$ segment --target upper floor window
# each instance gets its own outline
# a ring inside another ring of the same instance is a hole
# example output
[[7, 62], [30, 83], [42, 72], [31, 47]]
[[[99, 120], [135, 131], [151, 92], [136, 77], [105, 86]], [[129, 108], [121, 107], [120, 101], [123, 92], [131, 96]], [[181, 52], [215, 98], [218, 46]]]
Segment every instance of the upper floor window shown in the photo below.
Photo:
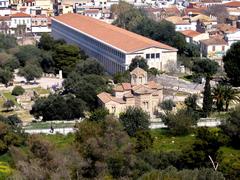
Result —
[[212, 51], [215, 51], [215, 46], [212, 46]]
[[150, 58], [150, 54], [146, 54], [146, 59], [149, 59]]
[[160, 53], [156, 53], [156, 58], [160, 58]]
[[155, 54], [153, 52], [151, 55], [151, 59], [154, 59], [155, 58]]

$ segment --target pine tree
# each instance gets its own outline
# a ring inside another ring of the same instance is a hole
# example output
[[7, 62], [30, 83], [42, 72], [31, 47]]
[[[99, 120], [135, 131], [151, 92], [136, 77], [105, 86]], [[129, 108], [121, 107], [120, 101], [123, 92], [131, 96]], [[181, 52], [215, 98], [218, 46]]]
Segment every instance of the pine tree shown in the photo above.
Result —
[[204, 115], [206, 118], [210, 113], [212, 109], [213, 99], [211, 93], [210, 77], [208, 76], [207, 75], [203, 94], [204, 95], [203, 100], [203, 109], [202, 107]]

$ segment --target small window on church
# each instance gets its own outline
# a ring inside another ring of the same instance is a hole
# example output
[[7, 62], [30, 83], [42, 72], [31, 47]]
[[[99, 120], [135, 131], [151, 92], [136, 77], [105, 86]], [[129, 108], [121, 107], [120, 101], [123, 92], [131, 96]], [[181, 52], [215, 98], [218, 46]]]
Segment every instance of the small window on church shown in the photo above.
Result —
[[156, 53], [156, 58], [160, 58], [160, 53]]
[[155, 54], [153, 52], [151, 55], [151, 59], [154, 59], [155, 58]]
[[112, 106], [112, 113], [114, 114], [116, 111], [116, 107], [114, 106]]

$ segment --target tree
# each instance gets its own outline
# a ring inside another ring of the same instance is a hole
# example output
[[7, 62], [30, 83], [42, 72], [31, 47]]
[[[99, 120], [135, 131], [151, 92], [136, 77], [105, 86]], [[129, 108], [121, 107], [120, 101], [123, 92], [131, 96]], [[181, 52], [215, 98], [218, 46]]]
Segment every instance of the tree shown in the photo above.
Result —
[[226, 22], [226, 18], [230, 17], [229, 16], [229, 14], [225, 5], [221, 4], [217, 4], [209, 6], [207, 10], [204, 12], [209, 16], [211, 15], [217, 17], [218, 24], [219, 23], [224, 23]]
[[160, 71], [157, 69], [153, 67], [149, 69], [148, 68], [148, 73], [151, 75], [156, 76], [160, 74]]
[[14, 102], [11, 100], [6, 100], [3, 105], [3, 107], [7, 109], [8, 112], [13, 106], [14, 108]]
[[26, 89], [24, 89], [20, 86], [15, 86], [12, 91], [12, 95], [17, 96], [24, 94], [25, 90]]
[[82, 76], [76, 72], [71, 72], [68, 77], [64, 80], [63, 84], [64, 88], [64, 93], [71, 93], [75, 95], [76, 95], [76, 97], [81, 99], [85, 101], [90, 108], [95, 108], [97, 105], [97, 94], [104, 91], [108, 91], [109, 89], [109, 87], [107, 83], [107, 79], [105, 77], [97, 75], [92, 74], [90, 75], [86, 75]]
[[136, 147], [135, 147], [138, 153], [139, 152], [144, 151], [150, 149], [152, 147], [153, 143], [153, 139], [150, 133], [148, 133], [150, 132], [145, 130], [143, 131], [137, 131], [135, 136], [136, 140]]
[[207, 59], [201, 59], [196, 61], [195, 61], [193, 66], [192, 69], [194, 72], [200, 75], [205, 77], [206, 80], [203, 95], [204, 95], [203, 100], [203, 108], [204, 116], [208, 116], [210, 113], [212, 109], [212, 105], [213, 101], [211, 93], [211, 88], [210, 81], [212, 76], [216, 73], [218, 68], [218, 64], [214, 61]]
[[215, 87], [214, 86], [212, 90], [213, 98], [214, 99], [216, 100], [216, 106], [218, 111], [222, 111], [223, 110], [224, 102], [225, 87], [223, 85], [219, 84]]
[[240, 49], [240, 42], [236, 42], [238, 43], [234, 43], [223, 58], [224, 65], [224, 69], [226, 73], [228, 78], [229, 78], [232, 85], [235, 86], [240, 86], [240, 63], [239, 59]]
[[181, 164], [181, 168], [206, 167], [213, 166], [209, 157], [211, 157], [216, 164], [217, 154], [218, 151], [221, 146], [226, 145], [229, 139], [218, 129], [213, 130], [209, 129], [206, 127], [197, 128], [196, 139], [194, 142], [191, 147], [187, 148], [183, 151], [182, 157], [180, 159]]
[[169, 112], [165, 114], [162, 114], [160, 115], [164, 124], [168, 126], [170, 133], [174, 135], [185, 135], [191, 133], [193, 129], [193, 127], [196, 123], [196, 120], [194, 116], [191, 111], [186, 110], [184, 109], [180, 109], [182, 110], [178, 110], [177, 113]]
[[126, 112], [124, 112], [120, 114], [119, 119], [127, 133], [130, 135], [128, 136], [135, 136], [137, 132], [137, 131], [142, 130], [148, 130], [149, 128], [150, 123], [149, 120], [149, 115], [140, 108], [134, 107], [131, 107], [127, 108]]
[[52, 37], [47, 33], [43, 33], [41, 36], [40, 40], [38, 44], [38, 48], [48, 51], [53, 49], [55, 43], [53, 37]]
[[219, 180], [223, 180], [225, 179], [222, 173], [211, 169], [207, 169], [205, 168], [201, 169], [197, 169], [191, 170], [187, 169], [179, 170], [179, 171], [175, 168], [171, 166], [161, 171], [157, 170], [155, 170], [148, 172], [141, 177], [140, 180], [162, 179], [173, 179], [177, 180], [182, 179], [210, 179]]
[[187, 107], [187, 109], [191, 109], [195, 111], [197, 110], [197, 105], [198, 107], [197, 102], [198, 98], [197, 94], [190, 94], [184, 101], [184, 102]]
[[42, 70], [38, 65], [34, 64], [27, 64], [27, 65], [19, 70], [19, 75], [24, 76], [25, 78], [28, 82], [32, 80], [40, 78], [42, 75]]
[[137, 67], [139, 67], [145, 70], [146, 72], [148, 69], [147, 61], [143, 58], [139, 56], [135, 56], [137, 57], [133, 58], [131, 64], [129, 66], [129, 70], [130, 72], [136, 68]]
[[41, 51], [41, 59], [40, 64], [43, 71], [47, 73], [54, 73], [55, 71], [55, 63], [52, 56], [52, 52], [50, 51]]
[[96, 109], [92, 112], [91, 113], [89, 119], [91, 121], [102, 121], [106, 119], [107, 115], [109, 115], [109, 113], [108, 109], [104, 108], [97, 108], [99, 109]]
[[238, 102], [239, 104], [240, 100], [240, 96], [239, 93], [240, 93], [239, 91], [234, 89], [230, 86], [228, 86], [226, 85], [224, 89], [224, 94], [225, 106], [225, 110], [228, 111], [230, 102]]
[[42, 58], [41, 57], [41, 50], [36, 47], [37, 46], [29, 45], [24, 45], [26, 46], [21, 46], [20, 45], [19, 50], [15, 55], [19, 61], [21, 66], [25, 66], [27, 62], [28, 61], [35, 61], [36, 63], [40, 62]]
[[78, 63], [81, 61], [80, 50], [77, 46], [73, 45], [69, 45], [65, 44], [61, 45], [58, 44], [54, 49], [53, 59], [56, 65], [57, 70], [61, 70], [63, 71], [63, 75], [66, 76], [72, 71], [73, 71], [77, 63]]
[[238, 148], [239, 150], [240, 146], [239, 144], [240, 138], [240, 120], [239, 122], [240, 116], [240, 106], [238, 106], [235, 110], [231, 112], [229, 117], [221, 126], [221, 128], [226, 135], [229, 136], [230, 140], [232, 146]]
[[130, 72], [128, 70], [123, 72], [118, 72], [114, 74], [113, 79], [114, 83], [119, 84], [117, 83], [130, 82]]
[[91, 121], [84, 121], [76, 125], [77, 128], [75, 136], [75, 143], [82, 158], [83, 156], [82, 167], [77, 167], [75, 171], [78, 170], [78, 172], [82, 174], [83, 178], [99, 179], [103, 179], [104, 175], [103, 172], [108, 172], [113, 178], [117, 179], [121, 179], [121, 177], [132, 179], [133, 174], [131, 170], [134, 169], [136, 163], [134, 153], [134, 147], [129, 137], [121, 125], [117, 120], [111, 118], [104, 121], [99, 122]]
[[80, 74], [81, 75], [91, 74], [102, 75], [104, 74], [104, 69], [100, 63], [99, 64], [96, 60], [90, 59], [86, 59], [88, 60], [82, 61], [76, 65], [76, 72]]
[[84, 115], [84, 110], [86, 109], [84, 101], [75, 97], [72, 95], [68, 95], [62, 96], [55, 94], [56, 95], [51, 95], [46, 98], [47, 97], [37, 99], [32, 107], [32, 110], [29, 112], [32, 114], [37, 118], [38, 118], [42, 115], [43, 120], [71, 120], [85, 116]]
[[167, 99], [165, 100], [160, 103], [160, 107], [164, 110], [168, 111], [172, 111], [175, 106], [176, 106], [175, 101], [174, 103], [172, 99]]
[[3, 49], [8, 49], [17, 47], [17, 42], [15, 37], [11, 35], [0, 34], [0, 48]]
[[10, 81], [13, 80], [13, 76], [14, 77], [12, 72], [8, 70], [4, 69], [1, 69], [0, 67], [0, 83], [3, 83], [6, 87]]

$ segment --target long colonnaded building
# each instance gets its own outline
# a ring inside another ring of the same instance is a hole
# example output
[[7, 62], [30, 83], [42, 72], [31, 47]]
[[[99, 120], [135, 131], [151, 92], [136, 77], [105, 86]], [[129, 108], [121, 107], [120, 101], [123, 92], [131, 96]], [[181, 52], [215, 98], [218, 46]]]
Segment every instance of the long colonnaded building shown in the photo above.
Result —
[[115, 26], [93, 18], [77, 14], [70, 13], [66, 14], [52, 18], [52, 36], [56, 39], [64, 39], [67, 43], [74, 44], [78, 45], [81, 49], [85, 51], [87, 55], [96, 59], [105, 67], [106, 71], [112, 74], [118, 72], [127, 70], [133, 58], [140, 56], [146, 59], [148, 64], [150, 68], [154, 67], [162, 71], [168, 71], [170, 67], [176, 66], [177, 62], [177, 49], [174, 48], [167, 45], [150, 39]]

